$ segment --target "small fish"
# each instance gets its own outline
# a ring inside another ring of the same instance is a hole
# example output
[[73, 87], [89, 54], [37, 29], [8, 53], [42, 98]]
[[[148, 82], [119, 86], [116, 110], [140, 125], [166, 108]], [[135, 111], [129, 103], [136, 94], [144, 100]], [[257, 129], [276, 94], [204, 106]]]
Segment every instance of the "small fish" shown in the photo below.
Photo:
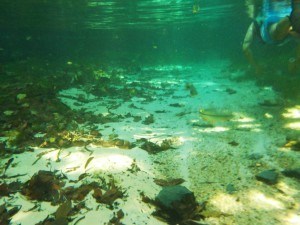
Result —
[[93, 159], [95, 157], [92, 157], [88, 158], [88, 160], [86, 162], [84, 169], [86, 169], [89, 164]]
[[221, 122], [225, 122], [229, 121], [233, 118], [233, 114], [230, 112], [226, 111], [222, 111], [214, 109], [201, 109], [199, 112], [202, 119], [208, 122], [213, 124], [216, 123]]

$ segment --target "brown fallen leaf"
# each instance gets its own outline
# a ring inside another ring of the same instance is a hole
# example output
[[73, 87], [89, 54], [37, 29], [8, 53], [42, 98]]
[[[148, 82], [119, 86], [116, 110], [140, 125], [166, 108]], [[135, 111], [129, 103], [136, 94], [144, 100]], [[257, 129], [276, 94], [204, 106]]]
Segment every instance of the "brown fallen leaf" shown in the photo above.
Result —
[[95, 157], [89, 157], [91, 158], [87, 158], [89, 159], [87, 160], [85, 165], [84, 168], [85, 170], [89, 164], [93, 159]]
[[69, 213], [72, 209], [72, 202], [71, 200], [67, 200], [67, 201], [60, 205], [55, 213], [55, 217], [56, 219], [63, 218], [67, 218], [67, 217]]

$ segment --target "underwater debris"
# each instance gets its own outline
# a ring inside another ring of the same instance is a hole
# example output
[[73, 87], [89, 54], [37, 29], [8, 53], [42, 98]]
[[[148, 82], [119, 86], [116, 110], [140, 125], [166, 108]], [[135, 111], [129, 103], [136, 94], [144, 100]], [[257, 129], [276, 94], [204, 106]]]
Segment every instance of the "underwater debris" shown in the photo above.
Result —
[[137, 141], [140, 143], [142, 143], [143, 144], [139, 147], [142, 149], [146, 151], [151, 154], [155, 154], [161, 152], [161, 151], [165, 151], [170, 149], [174, 149], [173, 145], [173, 141], [170, 139], [164, 139], [160, 145], [157, 144], [147, 140], [148, 139], [143, 138]]
[[168, 150], [170, 149], [174, 149], [173, 145], [175, 140], [176, 139], [172, 140], [174, 139], [164, 139], [161, 143], [160, 147], [162, 151]]
[[102, 137], [102, 134], [97, 130], [92, 130], [90, 131], [90, 135], [91, 135], [96, 138], [98, 138]]
[[94, 142], [99, 142], [100, 139], [101, 141], [101, 136], [102, 136], [99, 132], [93, 131], [92, 133], [88, 131], [73, 131], [73, 132], [65, 130], [56, 134], [52, 134], [51, 138], [47, 135], [43, 137], [44, 141], [39, 147], [47, 148], [52, 147], [61, 148], [65, 148], [73, 146], [82, 147]]
[[31, 177], [31, 179], [24, 184], [21, 191], [23, 195], [27, 196], [30, 200], [48, 201], [53, 203], [57, 203], [60, 199], [61, 194], [61, 190], [64, 185], [65, 184], [61, 181], [60, 177], [53, 172], [49, 171], [40, 170], [40, 171]]
[[138, 122], [142, 120], [142, 117], [140, 116], [133, 116], [133, 122]]
[[0, 186], [0, 197], [5, 196], [9, 196], [10, 195], [10, 191], [8, 185], [5, 183], [1, 183]]
[[72, 208], [72, 202], [71, 200], [67, 200], [67, 201], [61, 204], [58, 208], [54, 215], [55, 215], [56, 220], [57, 219], [62, 218], [66, 218], [70, 212]]
[[[1, 99], [1, 111], [5, 112], [0, 115], [2, 135], [7, 138], [4, 142], [6, 150], [1, 149], [1, 154], [10, 153], [19, 153], [30, 150], [34, 147], [44, 147], [65, 148], [73, 146], [84, 146], [92, 142], [91, 138], [86, 130], [83, 135], [79, 129], [80, 123], [85, 127], [97, 123], [102, 124], [110, 122], [117, 122], [124, 118], [122, 115], [118, 115], [111, 113], [107, 115], [93, 115], [93, 113], [82, 110], [74, 111], [63, 103], [58, 97], [63, 97], [60, 91], [75, 85], [80, 85], [81, 89], [87, 86], [92, 86], [87, 94], [92, 94], [94, 92], [102, 97], [112, 93], [117, 94], [120, 99], [125, 99], [129, 96], [122, 96], [127, 92], [127, 88], [121, 89], [110, 84], [113, 82], [122, 84], [121, 74], [119, 70], [114, 69], [110, 70], [98, 69], [99, 65], [80, 65], [77, 63], [67, 64], [64, 62], [63, 70], [54, 71], [50, 71], [52, 76], [46, 76], [50, 72], [44, 69], [45, 62], [36, 64], [36, 62], [21, 63], [11, 68], [13, 76], [4, 78], [3, 91], [5, 98]], [[83, 104], [89, 102], [86, 96], [78, 95], [76, 101]], [[118, 145], [125, 149], [132, 148], [128, 143]], [[101, 134], [91, 133], [94, 138], [100, 138]], [[20, 71], [28, 71], [28, 76], [24, 77]], [[67, 98], [72, 98], [72, 96], [64, 96]], [[120, 105], [116, 104], [112, 107], [117, 107]], [[135, 118], [136, 121], [142, 118]], [[105, 79], [105, 84], [101, 81]], [[31, 66], [27, 63], [33, 63]], [[47, 66], [50, 63], [46, 62]], [[57, 66], [52, 67], [57, 69]]]
[[199, 111], [200, 115], [201, 118], [205, 121], [211, 124], [214, 124], [220, 122], [227, 122], [233, 119], [234, 115], [230, 112], [228, 110], [212, 108], [207, 108], [209, 109], [202, 109]]
[[[80, 186], [76, 188], [72, 186], [67, 187], [63, 189], [61, 194], [67, 198], [68, 199], [77, 202], [83, 201], [88, 194], [92, 191], [93, 191], [92, 197], [93, 196], [97, 203], [102, 203], [110, 206], [111, 207], [115, 200], [124, 196], [124, 192], [118, 187], [117, 187], [112, 179], [110, 182], [106, 183], [104, 179], [100, 180], [104, 183], [100, 186], [98, 182], [94, 182], [87, 184], [83, 184]], [[79, 177], [78, 181], [81, 180]]]
[[72, 200], [76, 202], [79, 201], [83, 201], [85, 198], [89, 193], [91, 191], [95, 189], [99, 188], [99, 185], [95, 182], [93, 182], [89, 184], [83, 184], [76, 188], [72, 186], [68, 187], [66, 187], [63, 191], [63, 195], [67, 197], [67, 199], [68, 199]]
[[135, 159], [133, 159], [133, 161], [130, 166], [130, 168], [128, 168], [128, 171], [134, 174], [135, 174], [139, 171], [141, 171], [141, 170], [138, 166]]
[[102, 194], [102, 191], [98, 189], [95, 189], [94, 192], [93, 196], [96, 200], [97, 203], [102, 203], [112, 207], [112, 205], [116, 199], [121, 198], [123, 197], [125, 192], [120, 190], [120, 188], [116, 186], [114, 180], [112, 180], [108, 183], [108, 187], [104, 194]]
[[0, 186], [0, 198], [4, 196], [10, 196], [12, 194], [19, 192], [21, 189], [23, 184], [22, 183], [18, 181], [13, 181], [15, 182], [12, 182], [8, 184], [5, 182], [1, 183]]
[[160, 113], [158, 114], [163, 113], [167, 113], [167, 111], [165, 110], [156, 110], [155, 113]]
[[2, 177], [5, 177], [5, 174], [7, 170], [11, 164], [14, 160], [14, 158], [10, 158], [5, 164], [5, 167], [3, 172]]
[[67, 224], [71, 221], [70, 220], [68, 217], [72, 209], [72, 202], [69, 200], [67, 200], [58, 207], [55, 213], [54, 212], [51, 216], [49, 215], [41, 222], [40, 222], [35, 225], [69, 225]]
[[213, 125], [208, 123], [203, 123], [196, 122], [192, 123], [193, 128], [194, 127], [205, 128], [213, 128], [214, 126]]
[[189, 91], [190, 92], [190, 96], [194, 96], [198, 95], [198, 93], [195, 87], [192, 83], [186, 83], [185, 85], [185, 89]]
[[114, 215], [112, 219], [111, 218], [108, 224], [109, 225], [123, 225], [123, 223], [121, 223], [121, 219], [124, 218], [124, 214], [125, 215], [123, 211], [122, 210], [122, 209], [119, 210], [115, 213], [114, 211]]
[[114, 145], [120, 148], [121, 149], [130, 149], [134, 147], [134, 145], [128, 141], [126, 140], [120, 139], [116, 138], [118, 139], [113, 140]]
[[148, 125], [154, 123], [154, 116], [155, 115], [151, 114], [150, 115], [146, 117], [142, 123], [146, 125]]
[[53, 150], [45, 151], [44, 151], [36, 155], [37, 159], [31, 164], [34, 165], [42, 158], [42, 156], [54, 151], [56, 151], [56, 149], [51, 149]]
[[132, 103], [127, 107], [135, 109], [144, 110], [142, 107], [138, 107]]
[[21, 208], [21, 206], [14, 206], [13, 208], [9, 209], [8, 208], [7, 204], [5, 203], [0, 206], [0, 224], [3, 225], [7, 225], [11, 224], [10, 221], [11, 221], [11, 217], [15, 215]]
[[82, 180], [86, 177], [91, 176], [87, 173], [82, 173], [78, 178], [77, 182], [76, 180], [75, 183], [80, 181], [81, 180]]
[[225, 92], [226, 92], [231, 95], [234, 94], [238, 93], [237, 92], [236, 90], [230, 88], [226, 88]]
[[14, 182], [8, 184], [4, 182], [0, 184], [0, 198], [4, 196], [11, 196], [9, 195], [14, 194], [21, 190], [22, 184], [22, 183], [18, 181], [14, 181]]
[[131, 149], [136, 146], [134, 145], [136, 144], [129, 142], [129, 141], [117, 138], [117, 136], [110, 136], [109, 140], [100, 139], [96, 140], [93, 142], [92, 143], [97, 146], [108, 147], [117, 147], [121, 149]]
[[89, 157], [86, 162], [84, 168], [85, 170], [89, 164], [94, 158], [95, 157]]
[[186, 105], [179, 103], [171, 103], [173, 104], [169, 104], [169, 106], [179, 108], [183, 107]]

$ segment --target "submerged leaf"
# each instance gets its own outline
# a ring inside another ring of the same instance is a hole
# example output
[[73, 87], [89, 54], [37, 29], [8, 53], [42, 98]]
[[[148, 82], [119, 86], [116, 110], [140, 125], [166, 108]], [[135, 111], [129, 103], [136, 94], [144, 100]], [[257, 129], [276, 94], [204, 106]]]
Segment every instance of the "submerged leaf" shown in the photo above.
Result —
[[84, 168], [86, 169], [89, 164], [93, 159], [95, 157], [89, 157], [91, 158], [87, 158], [89, 159], [87, 160]]
[[67, 201], [60, 205], [55, 213], [55, 217], [56, 219], [63, 218], [67, 218], [68, 215], [72, 208], [72, 204], [71, 200], [67, 200]]

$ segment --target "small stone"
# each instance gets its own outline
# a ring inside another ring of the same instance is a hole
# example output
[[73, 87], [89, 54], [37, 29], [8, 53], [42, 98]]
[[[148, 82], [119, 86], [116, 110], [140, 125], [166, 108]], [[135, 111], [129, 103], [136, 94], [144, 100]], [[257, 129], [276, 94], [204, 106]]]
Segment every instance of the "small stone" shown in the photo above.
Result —
[[263, 158], [263, 154], [257, 153], [254, 153], [250, 154], [248, 158], [251, 160], [257, 160]]
[[276, 184], [278, 179], [278, 174], [273, 170], [266, 170], [264, 171], [263, 171], [257, 175], [256, 174], [256, 179], [265, 183], [268, 184], [273, 185], [271, 184]]
[[234, 188], [233, 184], [228, 184], [226, 187], [226, 191], [228, 194], [232, 194], [237, 191], [235, 187]]
[[229, 88], [228, 87], [225, 91], [229, 94], [231, 94], [229, 95], [237, 93], [237, 91], [233, 89]]
[[282, 174], [288, 177], [299, 179], [300, 179], [300, 168], [298, 168], [294, 169], [286, 170], [282, 171]]

